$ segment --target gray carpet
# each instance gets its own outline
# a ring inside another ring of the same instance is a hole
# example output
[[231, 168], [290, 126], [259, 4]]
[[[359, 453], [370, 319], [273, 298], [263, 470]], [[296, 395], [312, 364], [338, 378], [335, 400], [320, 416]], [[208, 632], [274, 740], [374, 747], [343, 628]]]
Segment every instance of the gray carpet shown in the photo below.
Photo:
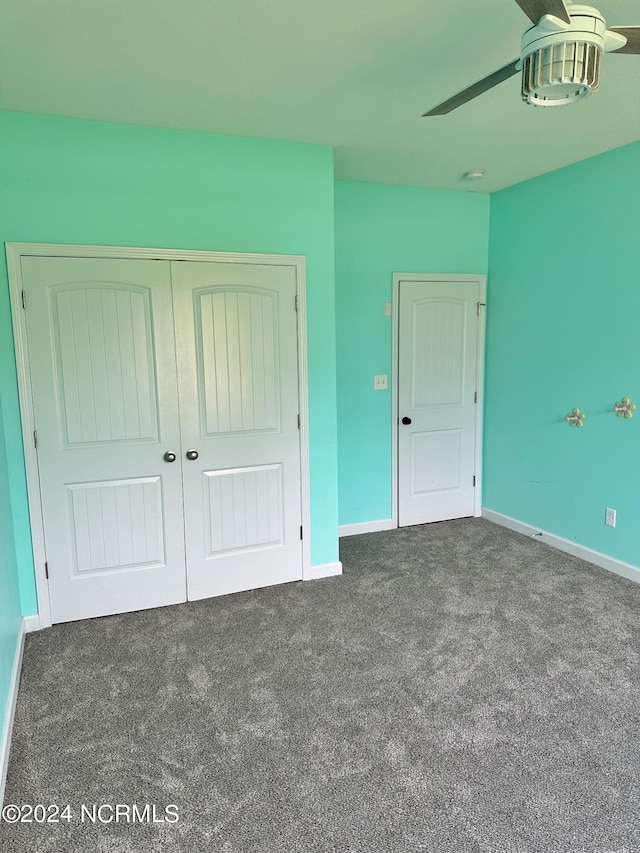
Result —
[[[71, 824], [0, 826], [2, 853], [173, 851], [229, 853], [394, 853], [398, 851], [534, 853], [637, 853], [640, 849], [640, 761], [639, 586], [483, 520], [467, 519], [351, 538], [342, 541], [343, 577], [290, 585], [162, 609], [59, 626], [27, 637], [5, 803], [71, 803]], [[80, 804], [157, 804], [157, 819], [169, 803], [178, 807], [178, 823], [82, 823]]]

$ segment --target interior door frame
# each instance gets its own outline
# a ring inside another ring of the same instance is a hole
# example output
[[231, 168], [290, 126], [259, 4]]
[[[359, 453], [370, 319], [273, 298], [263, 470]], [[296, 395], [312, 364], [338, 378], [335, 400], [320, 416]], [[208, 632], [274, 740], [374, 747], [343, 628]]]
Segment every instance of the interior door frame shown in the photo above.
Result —
[[310, 487], [306, 297], [306, 269], [305, 256], [272, 254], [236, 253], [192, 250], [37, 243], [6, 242], [6, 250], [14, 344], [16, 359], [29, 511], [38, 607], [38, 628], [50, 627], [52, 623], [48, 581], [45, 568], [46, 554], [42, 510], [40, 500], [40, 483], [37, 454], [34, 442], [35, 424], [31, 385], [26, 320], [22, 296], [23, 292], [21, 258], [26, 256], [109, 259], [113, 258], [248, 264], [287, 266], [295, 268], [297, 295], [298, 385], [300, 410], [301, 518], [304, 534], [302, 542], [302, 580], [312, 580], [311, 560]]
[[482, 459], [483, 437], [484, 387], [487, 276], [483, 274], [443, 274], [393, 273], [392, 296], [392, 519], [393, 527], [398, 527], [399, 517], [398, 472], [398, 416], [399, 362], [399, 321], [400, 287], [402, 281], [415, 283], [424, 282], [475, 283], [479, 284], [478, 330], [476, 356], [476, 385], [478, 396], [476, 407], [475, 430], [476, 440], [474, 464], [476, 479], [476, 485], [474, 495], [474, 517], [480, 517], [482, 504]]

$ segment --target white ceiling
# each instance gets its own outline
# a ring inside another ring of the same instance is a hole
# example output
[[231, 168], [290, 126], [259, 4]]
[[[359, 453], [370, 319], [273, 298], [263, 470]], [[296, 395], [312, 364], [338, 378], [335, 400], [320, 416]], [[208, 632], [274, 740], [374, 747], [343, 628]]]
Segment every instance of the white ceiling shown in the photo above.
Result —
[[[493, 191], [640, 138], [640, 56], [605, 55], [600, 90], [595, 96], [570, 106], [553, 109], [525, 107], [519, 97], [519, 75], [445, 117], [421, 118], [421, 113], [519, 56], [520, 37], [529, 20], [512, 0], [0, 0], [0, 108], [73, 117], [333, 145], [337, 178], [440, 188]], [[599, 7], [610, 25], [640, 24], [640, 0], [600, 0]], [[486, 169], [486, 179], [471, 185], [460, 180], [464, 170]]]

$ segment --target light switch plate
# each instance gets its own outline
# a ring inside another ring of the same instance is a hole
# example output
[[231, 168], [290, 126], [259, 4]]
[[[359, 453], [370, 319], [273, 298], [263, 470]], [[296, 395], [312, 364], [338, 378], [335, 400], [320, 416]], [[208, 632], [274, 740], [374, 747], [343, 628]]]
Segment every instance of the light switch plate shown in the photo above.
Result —
[[387, 380], [387, 375], [386, 374], [382, 375], [374, 375], [374, 390], [383, 390], [387, 389], [388, 385]]
[[390, 302], [384, 302], [384, 316], [387, 317], [391, 317], [392, 315], [392, 303]]

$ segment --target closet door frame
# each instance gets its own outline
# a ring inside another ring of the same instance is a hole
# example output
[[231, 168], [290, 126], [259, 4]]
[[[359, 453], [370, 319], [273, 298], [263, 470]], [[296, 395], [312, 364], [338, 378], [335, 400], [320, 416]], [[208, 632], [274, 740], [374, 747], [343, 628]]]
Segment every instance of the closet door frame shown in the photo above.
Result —
[[52, 625], [47, 574], [44, 529], [40, 498], [40, 484], [37, 453], [34, 440], [35, 428], [25, 310], [23, 299], [21, 260], [23, 256], [86, 258], [107, 259], [111, 258], [255, 264], [290, 266], [295, 269], [297, 288], [298, 373], [300, 417], [301, 507], [303, 528], [302, 553], [302, 580], [312, 580], [311, 562], [310, 493], [306, 303], [306, 279], [305, 256], [296, 255], [253, 254], [171, 249], [7, 242], [6, 250], [16, 362], [31, 533], [38, 606], [38, 613], [32, 624], [33, 629], [42, 629]]

